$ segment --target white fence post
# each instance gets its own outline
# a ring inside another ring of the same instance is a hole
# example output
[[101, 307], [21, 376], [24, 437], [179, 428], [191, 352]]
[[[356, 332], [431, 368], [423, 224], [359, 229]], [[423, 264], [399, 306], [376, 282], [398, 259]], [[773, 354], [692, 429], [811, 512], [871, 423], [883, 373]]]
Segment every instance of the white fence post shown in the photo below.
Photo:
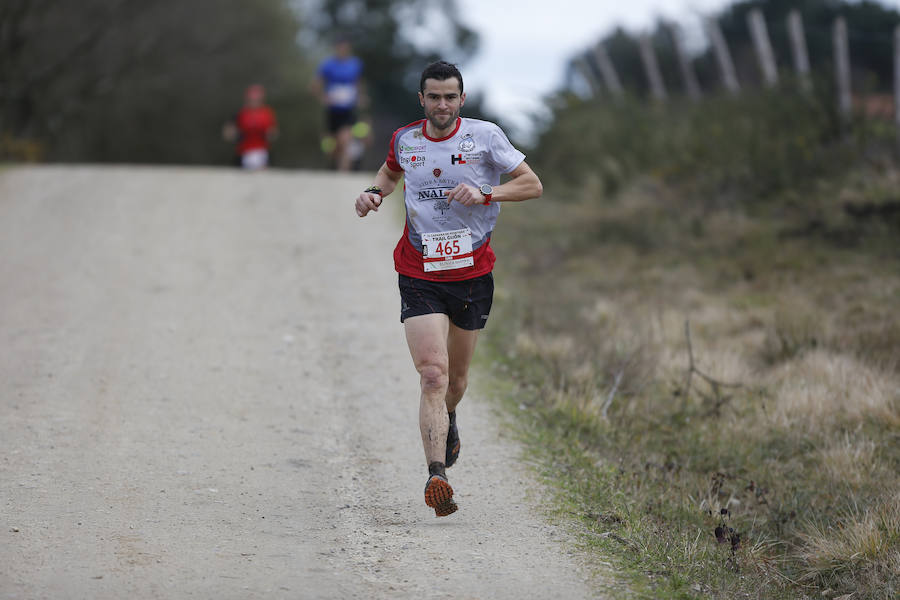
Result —
[[791, 45], [794, 66], [801, 83], [802, 88], [807, 91], [811, 89], [810, 70], [811, 72], [802, 18], [799, 11], [795, 9], [788, 14], [787, 22]]
[[767, 87], [772, 87], [778, 84], [778, 75], [774, 57], [763, 14], [761, 10], [757, 8], [750, 11], [747, 15], [747, 21], [764, 81]]
[[593, 97], [602, 97], [602, 88], [592, 68], [584, 56], [579, 56], [575, 61], [574, 65], [581, 75], [588, 83]]
[[669, 28], [673, 41], [674, 47], [686, 93], [693, 100], [698, 100], [701, 96], [701, 91], [689, 57], [685, 48], [680, 27], [675, 23], [670, 23]]
[[851, 115], [852, 109], [851, 80], [848, 40], [846, 22], [843, 17], [837, 17], [833, 27], [833, 36], [834, 56], [836, 72], [836, 80], [838, 92], [838, 110], [841, 116], [846, 119]]
[[653, 97], [657, 100], [662, 101], [666, 100], [667, 94], [653, 47], [651, 39], [649, 35], [639, 35], [638, 40], [641, 58]]
[[713, 46], [723, 83], [726, 89], [733, 94], [739, 93], [740, 88], [736, 75], [735, 70], [727, 44], [722, 34], [717, 20], [713, 18], [708, 18], [705, 22], [708, 35]]
[[602, 42], [598, 42], [594, 48], [594, 57], [597, 63], [606, 88], [616, 97], [621, 97], [624, 91], [614, 66]]

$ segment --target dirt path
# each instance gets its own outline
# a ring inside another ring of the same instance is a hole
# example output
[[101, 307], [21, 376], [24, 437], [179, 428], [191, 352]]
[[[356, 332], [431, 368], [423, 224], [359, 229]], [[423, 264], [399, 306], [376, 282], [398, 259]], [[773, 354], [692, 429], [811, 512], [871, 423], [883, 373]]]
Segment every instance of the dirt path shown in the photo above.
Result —
[[225, 170], [67, 167], [17, 168], [0, 173], [0, 599], [23, 598], [581, 598], [594, 596], [560, 538], [526, 499], [532, 479], [514, 465], [518, 450], [498, 432], [496, 421], [475, 388], [459, 411], [464, 452], [450, 473], [461, 511], [438, 520], [422, 501], [425, 472], [417, 425], [417, 385], [398, 321], [398, 294], [390, 256], [401, 220], [388, 212], [362, 221], [353, 214], [350, 199], [369, 179], [302, 173], [244, 174]]

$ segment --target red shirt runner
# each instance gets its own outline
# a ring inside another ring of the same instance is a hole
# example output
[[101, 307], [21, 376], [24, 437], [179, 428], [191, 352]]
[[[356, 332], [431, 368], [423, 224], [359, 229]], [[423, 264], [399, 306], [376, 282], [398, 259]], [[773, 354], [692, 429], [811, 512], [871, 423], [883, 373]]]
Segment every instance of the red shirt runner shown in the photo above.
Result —
[[268, 133], [277, 126], [274, 112], [267, 105], [255, 108], [245, 107], [240, 110], [235, 120], [235, 124], [240, 133], [237, 151], [241, 155], [251, 150], [268, 149], [269, 145]]

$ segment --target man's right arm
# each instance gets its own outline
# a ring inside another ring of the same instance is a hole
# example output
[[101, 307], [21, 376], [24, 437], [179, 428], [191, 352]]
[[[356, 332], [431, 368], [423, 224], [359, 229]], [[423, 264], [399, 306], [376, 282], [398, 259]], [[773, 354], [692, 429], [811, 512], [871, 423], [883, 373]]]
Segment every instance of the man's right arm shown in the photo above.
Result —
[[326, 81], [327, 60], [321, 63], [318, 67], [316, 73], [310, 83], [310, 90], [323, 106], [327, 106]]
[[390, 169], [385, 162], [379, 169], [374, 179], [373, 186], [381, 189], [381, 194], [370, 192], [363, 192], [356, 198], [355, 207], [358, 216], [364, 217], [371, 211], [377, 211], [384, 197], [392, 193], [403, 174], [403, 171], [395, 171]]
[[326, 105], [327, 103], [327, 98], [325, 94], [325, 85], [323, 80], [320, 75], [317, 75], [311, 80], [309, 88], [312, 94], [318, 99], [321, 104]]
[[239, 114], [235, 114], [227, 121], [223, 124], [222, 131], [222, 137], [227, 142], [234, 142], [238, 139], [239, 133], [237, 123]]

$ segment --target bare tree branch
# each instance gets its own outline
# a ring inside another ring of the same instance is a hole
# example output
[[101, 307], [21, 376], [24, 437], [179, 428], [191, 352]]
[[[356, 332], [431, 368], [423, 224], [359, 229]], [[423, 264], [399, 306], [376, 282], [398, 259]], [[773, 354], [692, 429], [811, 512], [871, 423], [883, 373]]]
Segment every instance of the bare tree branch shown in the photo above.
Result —
[[707, 415], [718, 415], [722, 406], [732, 399], [733, 395], [723, 395], [721, 389], [735, 389], [745, 387], [742, 383], [723, 382], [712, 377], [698, 369], [695, 363], [692, 344], [689, 320], [685, 320], [685, 335], [689, 361], [684, 388], [684, 406], [686, 410], [692, 388], [692, 381], [695, 374], [709, 385], [713, 395], [712, 397], [697, 389], [697, 394], [703, 399], [714, 405]]
[[607, 398], [602, 407], [602, 417], [605, 419], [609, 418], [607, 417], [608, 410], [612, 403], [620, 384], [626, 368], [626, 363], [620, 368], [615, 377], [614, 383], [608, 394]]

